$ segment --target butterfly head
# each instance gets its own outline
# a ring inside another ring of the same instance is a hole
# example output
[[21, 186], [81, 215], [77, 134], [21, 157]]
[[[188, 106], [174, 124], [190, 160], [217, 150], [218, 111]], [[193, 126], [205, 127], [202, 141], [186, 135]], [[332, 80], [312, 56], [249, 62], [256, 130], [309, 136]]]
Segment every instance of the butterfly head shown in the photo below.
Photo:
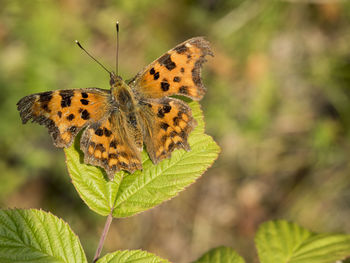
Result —
[[119, 86], [123, 84], [121, 83], [125, 83], [124, 82], [121, 77], [116, 75], [114, 72], [110, 72], [110, 83], [111, 87], [112, 87], [116, 85], [118, 86], [119, 84]]

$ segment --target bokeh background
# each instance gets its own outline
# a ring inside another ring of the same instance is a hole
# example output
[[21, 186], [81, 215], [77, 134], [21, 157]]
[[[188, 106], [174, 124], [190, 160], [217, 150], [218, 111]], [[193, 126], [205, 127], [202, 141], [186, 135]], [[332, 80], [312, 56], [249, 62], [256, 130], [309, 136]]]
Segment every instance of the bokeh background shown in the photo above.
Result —
[[350, 169], [349, 165], [350, 145], [350, 1], [312, 0], [184, 0], [175, 1], [155, 0], [87, 1], [80, 0], [38, 1], [0, 0], [0, 207], [42, 208], [66, 220], [79, 236], [90, 260], [94, 254], [105, 220], [88, 209], [81, 200], [72, 185], [66, 169], [63, 150], [54, 148], [45, 128], [35, 124], [22, 125], [16, 107], [16, 102], [22, 97], [32, 93], [58, 89], [93, 87], [108, 88], [109, 79], [105, 72], [75, 45], [74, 40], [79, 39], [83, 45], [109, 68], [115, 68], [115, 21], [120, 20], [120, 74], [126, 79], [132, 78], [140, 69], [177, 44], [193, 36], [204, 35], [212, 44], [215, 54], [204, 67], [202, 76], [208, 91], [201, 103], [205, 116], [207, 133], [213, 136], [222, 148], [219, 158], [203, 177], [177, 197], [151, 210], [130, 218], [114, 220], [103, 253], [121, 249], [142, 248], [174, 262], [190, 262], [212, 247], [224, 245], [233, 247], [250, 262], [257, 262], [253, 239], [259, 224], [268, 219], [289, 219], [318, 232], [350, 232]]

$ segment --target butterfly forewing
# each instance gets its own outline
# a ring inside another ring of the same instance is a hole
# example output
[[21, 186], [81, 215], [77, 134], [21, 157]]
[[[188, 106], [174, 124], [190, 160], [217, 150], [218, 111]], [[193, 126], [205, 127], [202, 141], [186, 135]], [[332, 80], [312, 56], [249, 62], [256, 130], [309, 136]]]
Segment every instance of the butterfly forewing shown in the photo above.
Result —
[[94, 88], [89, 88], [85, 89], [61, 90], [39, 93], [30, 95], [22, 98], [17, 104], [23, 124], [30, 120], [31, 120], [47, 127], [51, 136], [52, 136], [55, 146], [60, 147], [67, 147], [71, 145], [75, 136], [80, 130], [91, 122], [101, 120], [107, 115], [110, 110], [110, 105], [108, 104], [108, 100], [110, 92], [106, 90]]
[[206, 90], [201, 81], [200, 74], [202, 64], [206, 61], [205, 57], [213, 54], [209, 46], [209, 42], [201, 37], [197, 37], [188, 40], [180, 44], [153, 62], [137, 75], [130, 84], [136, 91], [141, 93], [141, 95], [150, 98], [159, 98], [174, 95], [181, 95], [189, 97], [195, 100], [200, 100], [203, 96]]

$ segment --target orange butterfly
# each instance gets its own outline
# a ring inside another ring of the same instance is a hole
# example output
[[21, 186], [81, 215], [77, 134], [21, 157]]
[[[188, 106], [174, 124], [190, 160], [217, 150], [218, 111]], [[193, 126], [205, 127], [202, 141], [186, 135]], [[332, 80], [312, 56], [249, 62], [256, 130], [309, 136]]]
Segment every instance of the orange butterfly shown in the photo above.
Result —
[[131, 81], [127, 83], [114, 73], [110, 73], [110, 90], [95, 88], [51, 91], [29, 95], [21, 99], [17, 104], [23, 124], [31, 120], [47, 127], [56, 147], [69, 147], [80, 130], [85, 129], [81, 137], [80, 146], [84, 154], [84, 163], [100, 166], [105, 169], [109, 177], [113, 178], [115, 173], [121, 170], [125, 170], [131, 173], [142, 168], [141, 153], [144, 143], [151, 160], [155, 164], [164, 159], [170, 157], [173, 150], [182, 148], [189, 151], [190, 147], [187, 141], [189, 133], [193, 130], [196, 125], [189, 106], [181, 100], [168, 96], [179, 95], [188, 97], [194, 100], [200, 100], [206, 91], [201, 81], [200, 74], [202, 63], [206, 61], [205, 57], [213, 54], [207, 41], [201, 37], [196, 37], [183, 42], [153, 62], [136, 75]]

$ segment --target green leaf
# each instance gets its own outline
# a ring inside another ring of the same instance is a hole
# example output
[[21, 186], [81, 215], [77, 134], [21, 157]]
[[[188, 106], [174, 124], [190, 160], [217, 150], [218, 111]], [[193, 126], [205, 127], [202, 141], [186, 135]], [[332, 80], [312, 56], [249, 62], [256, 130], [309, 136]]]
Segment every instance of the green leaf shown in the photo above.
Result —
[[211, 249], [211, 250], [204, 254], [201, 258], [194, 262], [192, 263], [243, 263], [245, 262], [243, 258], [236, 253], [232, 248], [226, 247], [219, 247], [217, 248]]
[[124, 263], [128, 262], [147, 263], [169, 263], [169, 261], [160, 258], [152, 254], [145, 251], [139, 250], [126, 250], [122, 251], [115, 251], [117, 252], [107, 254], [103, 257], [98, 260], [97, 263]]
[[262, 224], [259, 229], [255, 238], [255, 242], [257, 247], [258, 253], [261, 263], [278, 263], [282, 262], [295, 263], [332, 263], [350, 256], [350, 235], [340, 234], [317, 234], [310, 231], [295, 224], [280, 220], [281, 221], [272, 221]]
[[83, 163], [83, 153], [79, 150], [78, 138], [74, 145], [69, 148], [65, 149], [67, 166], [74, 185], [84, 202], [95, 212], [105, 216], [109, 214], [112, 208], [114, 208], [113, 217], [127, 217], [146, 210], [155, 206], [173, 197], [200, 177], [212, 164], [217, 157], [220, 149], [210, 136], [204, 134], [204, 126], [203, 115], [197, 102], [188, 103], [192, 109], [193, 115], [199, 124], [189, 136], [190, 151], [180, 150], [175, 150], [172, 155], [171, 159], [164, 160], [157, 165], [154, 165], [145, 151], [142, 153], [143, 167], [143, 171], [137, 171], [133, 174], [129, 174], [123, 171], [116, 174], [113, 181], [108, 180], [103, 169], [89, 165]]
[[78, 238], [64, 221], [49, 213], [39, 210], [29, 209], [31, 210], [12, 209], [14, 210], [0, 210], [0, 262], [5, 263], [22, 262], [34, 262], [38, 263], [43, 262], [65, 262], [70, 263], [79, 262], [87, 262], [83, 249]]

